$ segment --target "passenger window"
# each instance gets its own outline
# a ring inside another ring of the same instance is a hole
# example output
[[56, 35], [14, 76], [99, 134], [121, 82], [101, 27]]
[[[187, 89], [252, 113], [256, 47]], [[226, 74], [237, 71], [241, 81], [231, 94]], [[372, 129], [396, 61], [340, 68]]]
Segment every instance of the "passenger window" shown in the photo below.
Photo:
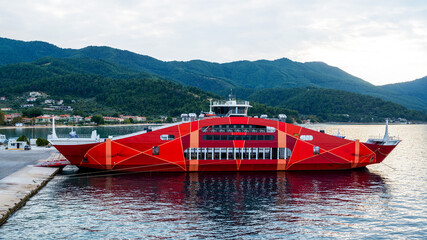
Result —
[[300, 138], [300, 140], [308, 141], [312, 141], [313, 140], [313, 136], [311, 135], [301, 135]]

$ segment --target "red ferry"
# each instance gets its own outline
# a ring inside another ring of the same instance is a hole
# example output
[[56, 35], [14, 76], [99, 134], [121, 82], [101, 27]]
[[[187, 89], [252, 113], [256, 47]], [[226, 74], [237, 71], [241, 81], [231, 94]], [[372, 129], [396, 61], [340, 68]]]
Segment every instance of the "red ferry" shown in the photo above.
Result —
[[53, 133], [49, 136], [49, 140], [56, 149], [73, 165], [84, 168], [124, 171], [145, 172], [183, 172], [206, 171], [271, 171], [294, 170], [327, 170], [360, 168], [372, 164], [380, 163], [397, 145], [401, 141], [388, 136], [388, 122], [384, 139], [370, 139], [366, 142], [351, 140], [302, 127], [285, 122], [286, 117], [283, 113], [276, 120], [268, 119], [264, 116], [259, 117], [248, 117], [247, 113], [250, 106], [248, 101], [239, 101], [231, 97], [228, 101], [211, 102], [211, 111], [196, 118], [196, 114], [182, 114], [182, 122], [167, 125], [127, 135], [102, 139], [93, 130], [91, 138], [79, 138], [74, 134], [67, 138], [57, 138], [53, 122]]

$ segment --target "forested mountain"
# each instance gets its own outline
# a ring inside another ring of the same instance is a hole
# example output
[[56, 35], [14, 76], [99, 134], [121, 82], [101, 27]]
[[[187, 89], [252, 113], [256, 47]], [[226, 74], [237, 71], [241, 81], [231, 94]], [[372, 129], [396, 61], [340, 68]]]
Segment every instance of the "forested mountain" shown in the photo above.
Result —
[[424, 77], [413, 81], [400, 83], [384, 85], [385, 86], [380, 86], [380, 88], [390, 91], [395, 92], [399, 95], [402, 96], [411, 96], [414, 98], [418, 99], [419, 103], [420, 104], [418, 105], [427, 104], [427, 76]]
[[[34, 61], [47, 56], [58, 58], [84, 58], [97, 59], [118, 64], [134, 72], [146, 72], [157, 75], [169, 80], [189, 86], [194, 86], [214, 93], [221, 94], [232, 88], [248, 89], [248, 91], [270, 88], [290, 88], [313, 87], [334, 89], [366, 94], [404, 105], [414, 109], [427, 111], [427, 100], [421, 96], [412, 94], [408, 91], [398, 91], [398, 88], [384, 86], [378, 87], [349, 74], [339, 69], [320, 62], [298, 63], [285, 58], [272, 61], [265, 60], [253, 61], [242, 61], [220, 64], [197, 60], [185, 62], [174, 61], [168, 62], [161, 61], [151, 57], [108, 47], [96, 47], [92, 46], [77, 50], [73, 49], [62, 49], [50, 44], [41, 42], [26, 42], [0, 38], [0, 65], [13, 63]], [[421, 81], [419, 87], [426, 89], [426, 82]], [[281, 100], [277, 99], [277, 106]]]
[[215, 96], [193, 87], [187, 87], [168, 81], [163, 80], [149, 74], [134, 74], [130, 73], [123, 74], [123, 67], [102, 61], [90, 59], [59, 59], [45, 58], [32, 63], [20, 63], [0, 67], [0, 78], [2, 83], [0, 87], [0, 95], [13, 99], [14, 96], [19, 96], [27, 92], [34, 91], [43, 92], [57, 99], [63, 99], [69, 104], [75, 99], [74, 109], [91, 113], [102, 112], [106, 114], [120, 113], [129, 114], [152, 115], [178, 115], [182, 112], [197, 111], [209, 108], [207, 98]]
[[[25, 63], [11, 64], [0, 67], [0, 96], [5, 96], [10, 99], [15, 99], [31, 91], [39, 91], [50, 95], [50, 98], [65, 100], [66, 104], [72, 106], [78, 114], [87, 114], [100, 113], [108, 115], [119, 114], [154, 115], [161, 115], [178, 116], [182, 113], [208, 111], [208, 98], [220, 99], [224, 98], [194, 87], [185, 86], [162, 79], [154, 75], [130, 70], [120, 65], [104, 61], [87, 58], [80, 58], [58, 59], [47, 57], [31, 63]], [[253, 115], [267, 114], [271, 116], [283, 113], [294, 119], [298, 119], [298, 111], [303, 114], [317, 116], [311, 117], [320, 121], [381, 121], [386, 117], [396, 118], [400, 117], [416, 120], [427, 121], [427, 114], [407, 109], [402, 106], [373, 97], [336, 90], [314, 88], [310, 87], [294, 89], [265, 89], [257, 90], [237, 89], [233, 91], [237, 96], [251, 101], [252, 108], [249, 113]], [[15, 105], [9, 107], [18, 108], [23, 101], [16, 100]]]
[[14, 63], [27, 62], [31, 62], [43, 57], [50, 56], [60, 58], [68, 57], [72, 54], [78, 50], [76, 50], [59, 48], [51, 44], [44, 42], [38, 41], [34, 41], [28, 42], [20, 41], [4, 38], [0, 38], [0, 65], [4, 65]]
[[90, 46], [78, 50], [72, 49], [61, 49], [51, 44], [38, 41], [27, 42], [8, 39], [4, 38], [0, 38], [0, 65], [11, 64], [9, 63], [31, 62], [43, 57], [66, 58], [88, 58], [108, 61], [109, 62], [119, 64], [135, 71], [152, 73], [170, 80], [189, 86], [194, 86], [206, 90], [214, 92], [234, 87], [236, 86], [226, 79], [220, 79], [212, 76], [208, 76], [182, 68], [175, 66], [174, 62], [164, 62], [148, 56], [138, 54], [128, 51], [120, 50], [107, 47], [98, 47]]
[[417, 119], [427, 121], [427, 115], [422, 112], [408, 109], [400, 105], [373, 97], [339, 90], [312, 88], [296, 88], [292, 89], [267, 89], [255, 91], [250, 94], [247, 99], [269, 105], [294, 109], [302, 114], [309, 115], [315, 115], [319, 121], [363, 122], [376, 121], [380, 121], [385, 118], [392, 116], [410, 119]]
[[[209, 111], [209, 98], [220, 99], [221, 97], [194, 87], [185, 86], [165, 80], [150, 74], [131, 71], [119, 65], [110, 63], [104, 61], [85, 58], [64, 59], [44, 58], [32, 63], [19, 63], [0, 67], [0, 96], [5, 96], [9, 99], [15, 99], [20, 96], [31, 91], [45, 92], [51, 98], [65, 100], [66, 104], [72, 105], [76, 113], [92, 114], [99, 113], [108, 115], [119, 114], [126, 114], [150, 116], [159, 115], [178, 116], [182, 113]], [[254, 115], [265, 113], [276, 115], [280, 113], [285, 113], [294, 119], [298, 119], [298, 112], [282, 108], [267, 106], [257, 103], [253, 103], [254, 107], [250, 113]], [[23, 101], [15, 100], [15, 105], [8, 107], [18, 108]]]

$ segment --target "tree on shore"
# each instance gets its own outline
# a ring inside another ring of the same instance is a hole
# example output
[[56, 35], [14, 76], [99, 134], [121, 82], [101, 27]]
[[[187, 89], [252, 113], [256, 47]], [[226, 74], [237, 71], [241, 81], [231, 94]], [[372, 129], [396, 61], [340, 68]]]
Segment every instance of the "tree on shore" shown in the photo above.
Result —
[[38, 137], [40, 138], [37, 138], [36, 142], [37, 146], [47, 146], [49, 143], [49, 141], [45, 139]]
[[30, 118], [37, 117], [43, 115], [43, 113], [42, 109], [38, 108], [31, 108], [23, 111], [23, 116]]
[[22, 123], [23, 122], [23, 118], [20, 116], [16, 117], [15, 117], [11, 120], [10, 124], [13, 125], [15, 125], [17, 123]]
[[105, 123], [104, 119], [102, 115], [94, 115], [93, 117], [92, 115], [91, 121], [97, 124], [98, 125], [104, 124]]
[[1, 111], [0, 112], [0, 125], [5, 125], [6, 124], [5, 117], [5, 113]]
[[30, 144], [30, 143], [28, 139], [25, 135], [23, 135], [16, 140], [18, 141], [24, 141], [28, 143], [26, 144]]

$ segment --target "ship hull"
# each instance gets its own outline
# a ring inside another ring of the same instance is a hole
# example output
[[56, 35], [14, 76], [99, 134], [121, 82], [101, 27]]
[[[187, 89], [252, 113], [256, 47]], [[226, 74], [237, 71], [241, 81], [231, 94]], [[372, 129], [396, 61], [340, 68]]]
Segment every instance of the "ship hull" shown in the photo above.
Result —
[[111, 139], [107, 139], [103, 142], [84, 144], [70, 144], [54, 145], [72, 165], [84, 168], [138, 172], [163, 172], [258, 171], [329, 170], [340, 170], [364, 167], [370, 164], [380, 163], [393, 149], [396, 145], [390, 146], [362, 143], [337, 137], [291, 124], [272, 120], [246, 117], [226, 117], [201, 120], [168, 126], [149, 132], [143, 132]]

